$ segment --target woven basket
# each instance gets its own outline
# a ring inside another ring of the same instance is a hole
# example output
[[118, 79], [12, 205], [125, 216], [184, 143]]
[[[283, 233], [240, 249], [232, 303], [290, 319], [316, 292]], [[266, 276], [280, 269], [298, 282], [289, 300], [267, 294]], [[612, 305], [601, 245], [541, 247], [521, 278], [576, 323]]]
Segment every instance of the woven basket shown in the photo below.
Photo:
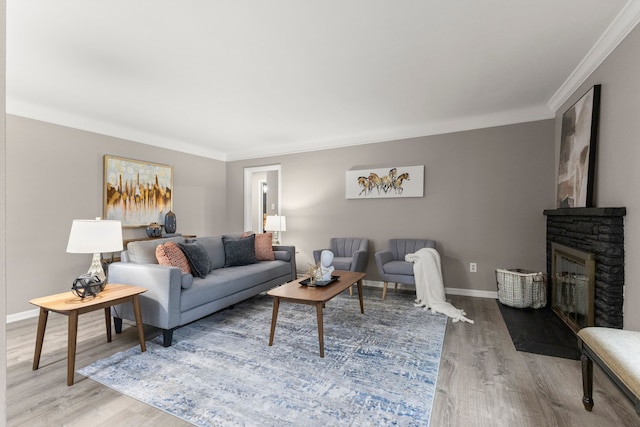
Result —
[[499, 301], [505, 305], [517, 308], [540, 308], [546, 306], [546, 275], [542, 273], [520, 269], [496, 269], [496, 276]]

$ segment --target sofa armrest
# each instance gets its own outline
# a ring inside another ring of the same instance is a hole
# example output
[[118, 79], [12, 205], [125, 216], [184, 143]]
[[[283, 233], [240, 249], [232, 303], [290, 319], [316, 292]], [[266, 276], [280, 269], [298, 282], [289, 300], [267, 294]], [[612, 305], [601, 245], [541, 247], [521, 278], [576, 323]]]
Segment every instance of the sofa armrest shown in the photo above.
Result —
[[383, 268], [384, 264], [385, 264], [393, 260], [393, 254], [389, 251], [379, 251], [375, 253], [375, 256], [377, 267], [380, 277], [384, 277], [385, 273]]
[[285, 251], [289, 253], [290, 257], [289, 261], [291, 268], [291, 276], [290, 281], [293, 281], [297, 279], [297, 273], [295, 253], [295, 246], [287, 245], [273, 245], [272, 248], [275, 251]]
[[352, 271], [361, 272], [365, 272], [366, 268], [368, 255], [368, 251], [360, 250], [355, 252], [353, 256], [353, 260], [351, 268]]
[[[143, 323], [149, 325], [164, 329], [171, 329], [180, 325], [181, 286], [182, 274], [180, 268], [151, 264], [142, 264], [117, 262], [111, 264], [108, 269], [108, 283], [119, 283], [144, 287], [148, 290], [140, 295], [140, 301]], [[135, 320], [131, 304], [119, 304], [112, 309], [112, 314], [116, 317], [131, 320]]]

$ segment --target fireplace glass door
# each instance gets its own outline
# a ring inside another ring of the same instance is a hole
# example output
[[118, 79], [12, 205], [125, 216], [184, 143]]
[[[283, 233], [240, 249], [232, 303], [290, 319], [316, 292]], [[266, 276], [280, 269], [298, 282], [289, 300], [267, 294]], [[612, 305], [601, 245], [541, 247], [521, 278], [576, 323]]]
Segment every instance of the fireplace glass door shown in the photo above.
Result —
[[585, 326], [593, 326], [594, 318], [595, 263], [593, 254], [584, 252], [558, 244], [552, 243], [552, 309], [576, 332]]

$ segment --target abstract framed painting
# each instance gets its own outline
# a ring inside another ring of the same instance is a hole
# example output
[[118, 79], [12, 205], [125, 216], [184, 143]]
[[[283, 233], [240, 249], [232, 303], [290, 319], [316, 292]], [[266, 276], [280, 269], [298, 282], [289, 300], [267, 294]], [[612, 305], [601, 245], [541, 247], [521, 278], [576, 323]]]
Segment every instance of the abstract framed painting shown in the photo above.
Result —
[[103, 214], [105, 219], [121, 220], [123, 227], [137, 227], [146, 226], [155, 222], [162, 225], [166, 214], [172, 209], [173, 191], [173, 170], [171, 166], [105, 155], [104, 159], [103, 206]]
[[601, 85], [595, 85], [563, 114], [560, 147], [558, 174], [558, 179], [556, 208], [593, 207], [593, 194], [595, 175], [596, 145], [598, 134], [598, 129]]
[[418, 197], [423, 197], [424, 193], [424, 165], [416, 166], [377, 168], [362, 169], [350, 170], [346, 172], [346, 199], [385, 198]]

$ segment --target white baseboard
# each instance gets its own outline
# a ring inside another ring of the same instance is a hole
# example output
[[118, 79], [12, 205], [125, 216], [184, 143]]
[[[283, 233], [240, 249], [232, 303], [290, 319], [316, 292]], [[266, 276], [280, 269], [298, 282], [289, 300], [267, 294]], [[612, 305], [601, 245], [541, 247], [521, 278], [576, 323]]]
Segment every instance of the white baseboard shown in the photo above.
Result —
[[[383, 288], [383, 282], [379, 281], [363, 280], [363, 286], [369, 287], [382, 288]], [[402, 286], [407, 286], [405, 285], [399, 285]]]
[[38, 317], [39, 313], [39, 309], [32, 309], [34, 310], [30, 310], [22, 312], [9, 315], [6, 316], [6, 322], [7, 324], [19, 321], [36, 317]]
[[[451, 288], [445, 287], [445, 294], [467, 296], [481, 298], [496, 299], [498, 298], [497, 291], [490, 291], [476, 290], [456, 288]], [[363, 280], [363, 285], [369, 287], [382, 288], [385, 283], [381, 281], [377, 281]], [[398, 284], [399, 289], [411, 290], [415, 290], [415, 285]], [[390, 283], [389, 287], [393, 289], [394, 285]]]
[[[481, 298], [498, 299], [497, 291], [488, 291], [453, 288], [445, 288], [445, 294], [467, 296]], [[26, 311], [5, 316], [7, 324], [31, 318], [38, 317], [39, 313], [39, 309], [35, 309]], [[363, 280], [363, 286], [383, 289], [383, 282], [379, 281]], [[402, 289], [415, 290], [415, 286], [409, 285], [399, 284], [399, 288]], [[393, 287], [392, 283], [389, 287]]]
[[445, 288], [445, 294], [455, 295], [475, 297], [479, 298], [498, 299], [497, 291], [472, 290], [472, 289], [449, 288]]

